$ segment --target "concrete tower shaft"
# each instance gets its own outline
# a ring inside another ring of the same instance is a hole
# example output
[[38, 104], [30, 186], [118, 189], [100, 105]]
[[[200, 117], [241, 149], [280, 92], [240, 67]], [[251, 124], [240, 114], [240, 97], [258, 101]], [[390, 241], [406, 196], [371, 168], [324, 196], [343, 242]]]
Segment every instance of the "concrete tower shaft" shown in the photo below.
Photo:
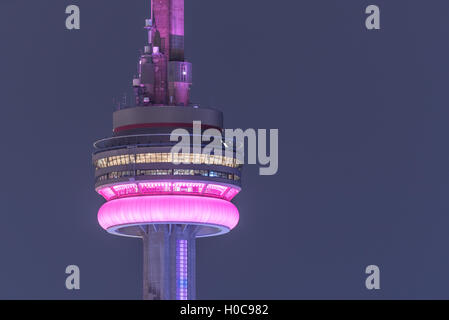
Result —
[[143, 298], [146, 300], [193, 300], [196, 298], [195, 279], [195, 240], [197, 227], [192, 225], [154, 225], [142, 227], [143, 251], [144, 266], [143, 275]]

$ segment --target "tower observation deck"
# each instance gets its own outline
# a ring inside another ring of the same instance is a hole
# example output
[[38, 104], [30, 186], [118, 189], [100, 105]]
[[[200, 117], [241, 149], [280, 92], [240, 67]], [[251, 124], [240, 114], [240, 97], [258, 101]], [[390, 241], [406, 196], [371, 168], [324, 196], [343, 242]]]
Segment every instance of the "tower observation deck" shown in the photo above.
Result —
[[113, 135], [94, 143], [93, 163], [95, 167], [95, 190], [107, 200], [98, 213], [98, 222], [109, 233], [122, 236], [142, 238], [144, 254], [143, 299], [162, 300], [195, 300], [195, 238], [208, 237], [227, 233], [238, 224], [239, 213], [231, 201], [241, 190], [241, 163], [232, 144], [223, 143], [223, 152], [219, 154], [198, 152], [208, 143], [201, 143], [201, 148], [191, 143], [181, 152], [172, 152], [172, 147], [179, 143], [170, 140], [171, 131], [180, 128], [185, 129], [191, 141], [195, 141], [194, 121], [201, 121], [202, 129], [214, 128], [221, 132], [223, 127], [223, 114], [218, 110], [200, 107], [190, 102], [189, 95], [192, 78], [192, 65], [184, 59], [184, 0], [152, 0], [151, 14], [144, 24], [148, 35], [148, 42], [139, 60], [138, 74], [133, 80], [136, 105], [124, 107], [113, 113]]

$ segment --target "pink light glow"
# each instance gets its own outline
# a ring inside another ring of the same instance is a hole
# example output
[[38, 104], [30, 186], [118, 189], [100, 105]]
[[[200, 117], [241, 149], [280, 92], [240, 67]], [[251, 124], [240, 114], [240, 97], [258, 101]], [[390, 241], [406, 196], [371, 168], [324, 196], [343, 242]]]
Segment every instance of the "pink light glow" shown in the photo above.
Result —
[[132, 196], [159, 195], [184, 194], [211, 197], [219, 197], [224, 199], [230, 201], [240, 192], [239, 188], [230, 187], [212, 183], [211, 185], [203, 182], [192, 182], [176, 181], [172, 182], [166, 181], [156, 181], [154, 182], [139, 182], [138, 185], [135, 183], [121, 184], [109, 187], [104, 187], [98, 190], [98, 193], [104, 197], [108, 201], [116, 198], [120, 198]]
[[108, 201], [115, 197], [116, 197], [116, 195], [112, 189], [108, 187], [101, 189], [97, 192], [101, 195]]
[[142, 193], [148, 194], [161, 193], [170, 193], [172, 190], [172, 183], [170, 182], [147, 182], [143, 183], [139, 183], [139, 187]]
[[238, 224], [239, 218], [239, 214], [237, 208], [229, 201], [213, 198], [181, 195], [179, 196], [172, 195], [170, 196], [151, 196], [131, 197], [118, 199], [107, 202], [100, 208], [98, 215], [99, 224], [106, 230], [115, 227], [123, 225], [135, 225], [153, 223], [187, 223], [209, 225], [217, 225], [232, 229]]
[[208, 194], [215, 195], [220, 197], [230, 188], [225, 186], [213, 184], [209, 184], [206, 189], [205, 193]]
[[235, 188], [231, 188], [225, 195], [224, 198], [229, 201], [231, 201], [240, 191], [240, 190]]
[[125, 184], [113, 186], [112, 188], [116, 193], [119, 196], [124, 196], [138, 193], [138, 189], [137, 185], [133, 183], [134, 184]]
[[204, 189], [205, 185], [204, 183], [189, 183], [181, 182], [177, 182], [173, 184], [173, 192], [178, 193], [176, 192], [183, 193], [202, 193], [203, 189]]

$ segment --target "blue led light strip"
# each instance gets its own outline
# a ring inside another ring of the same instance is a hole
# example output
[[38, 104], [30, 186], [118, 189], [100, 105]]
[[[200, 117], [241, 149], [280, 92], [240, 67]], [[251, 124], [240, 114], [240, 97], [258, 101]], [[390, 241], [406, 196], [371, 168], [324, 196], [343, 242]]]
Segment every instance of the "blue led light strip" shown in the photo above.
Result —
[[177, 278], [177, 300], [188, 300], [188, 262], [187, 264], [188, 258], [188, 244], [187, 240], [178, 240], [177, 243], [176, 266]]

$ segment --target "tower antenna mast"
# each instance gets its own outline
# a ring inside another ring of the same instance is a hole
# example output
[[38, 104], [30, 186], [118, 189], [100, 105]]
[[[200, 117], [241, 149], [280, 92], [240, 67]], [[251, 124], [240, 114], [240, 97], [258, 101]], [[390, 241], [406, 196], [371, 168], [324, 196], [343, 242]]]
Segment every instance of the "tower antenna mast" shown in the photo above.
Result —
[[150, 18], [153, 19], [153, 0], [150, 0]]

